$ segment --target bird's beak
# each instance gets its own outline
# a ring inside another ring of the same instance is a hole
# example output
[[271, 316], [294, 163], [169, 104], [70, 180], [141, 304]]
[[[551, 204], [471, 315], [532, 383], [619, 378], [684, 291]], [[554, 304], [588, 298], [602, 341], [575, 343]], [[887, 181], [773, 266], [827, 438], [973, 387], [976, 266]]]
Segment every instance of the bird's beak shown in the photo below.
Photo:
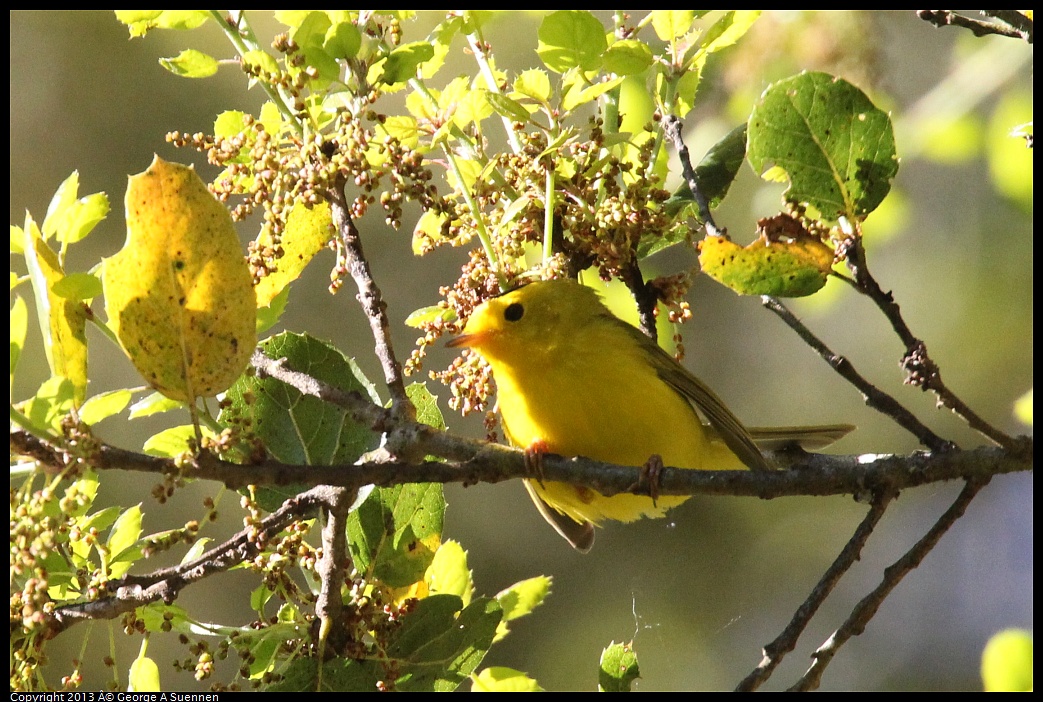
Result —
[[471, 334], [463, 333], [449, 340], [446, 344], [447, 347], [454, 348], [460, 347], [471, 348], [480, 345], [482, 338], [486, 335], [479, 333], [473, 333]]

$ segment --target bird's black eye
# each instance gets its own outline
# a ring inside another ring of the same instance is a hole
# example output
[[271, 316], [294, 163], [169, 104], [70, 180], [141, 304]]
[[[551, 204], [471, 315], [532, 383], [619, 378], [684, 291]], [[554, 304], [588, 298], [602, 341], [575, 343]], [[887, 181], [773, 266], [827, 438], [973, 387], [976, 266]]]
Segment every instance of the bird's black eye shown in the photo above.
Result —
[[521, 319], [524, 314], [524, 306], [520, 303], [516, 302], [509, 305], [504, 311], [504, 319], [510, 322], [515, 322]]

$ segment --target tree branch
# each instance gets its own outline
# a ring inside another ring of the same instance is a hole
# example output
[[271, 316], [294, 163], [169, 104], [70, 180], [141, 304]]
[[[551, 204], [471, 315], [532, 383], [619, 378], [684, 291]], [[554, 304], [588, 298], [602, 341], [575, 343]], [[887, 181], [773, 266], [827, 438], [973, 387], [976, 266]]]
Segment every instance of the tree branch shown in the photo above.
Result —
[[988, 482], [988, 477], [980, 480], [969, 480], [961, 493], [934, 525], [915, 545], [893, 564], [885, 569], [883, 579], [877, 587], [858, 603], [846, 620], [813, 655], [814, 662], [805, 674], [789, 691], [805, 691], [817, 689], [824, 671], [841, 646], [854, 636], [861, 634], [884, 600], [905, 576], [919, 565], [922, 560], [935, 546], [940, 539], [963, 514], [972, 500]]
[[994, 16], [1006, 24], [1000, 24], [992, 23], [964, 16], [949, 10], [917, 10], [916, 13], [919, 18], [938, 27], [952, 26], [961, 27], [969, 30], [976, 36], [998, 35], [1025, 40], [1029, 44], [1033, 43], [1033, 22], [1020, 13], [1012, 10], [996, 11], [983, 10], [982, 14]]
[[767, 680], [788, 653], [794, 650], [798, 639], [822, 603], [833, 590], [840, 579], [860, 557], [862, 549], [889, 505], [898, 493], [888, 492], [879, 494], [874, 499], [870, 510], [837, 558], [795, 613], [789, 624], [777, 638], [763, 648], [763, 660], [736, 688], [736, 692], [753, 692]]

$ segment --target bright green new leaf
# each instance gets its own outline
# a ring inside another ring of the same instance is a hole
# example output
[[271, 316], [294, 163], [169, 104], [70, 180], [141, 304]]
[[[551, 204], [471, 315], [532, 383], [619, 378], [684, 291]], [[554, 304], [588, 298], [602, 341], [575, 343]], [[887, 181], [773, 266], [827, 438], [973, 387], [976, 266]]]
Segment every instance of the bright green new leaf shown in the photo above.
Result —
[[80, 420], [90, 426], [121, 412], [127, 407], [132, 396], [131, 390], [120, 389], [92, 396], [85, 401], [79, 412]]
[[699, 259], [702, 270], [716, 280], [742, 295], [769, 295], [781, 297], [797, 297], [811, 295], [823, 287], [832, 268], [834, 253], [830, 247], [811, 237], [803, 238], [790, 242], [770, 240], [763, 235], [745, 248], [725, 238], [708, 236], [699, 242]]
[[529, 121], [530, 113], [522, 104], [511, 98], [499, 93], [487, 92], [485, 96], [486, 100], [492, 109], [502, 116], [515, 122], [526, 123]]
[[887, 194], [898, 167], [892, 124], [888, 115], [874, 106], [863, 92], [848, 82], [820, 72], [806, 73], [774, 83], [764, 92], [751, 114], [748, 135], [748, 160], [763, 175], [773, 165], [787, 174], [791, 185], [786, 194], [787, 201], [810, 204], [829, 220], [845, 217], [861, 220], [878, 206]]
[[640, 677], [639, 667], [636, 654], [633, 649], [633, 643], [618, 643], [612, 642], [602, 653], [599, 670], [599, 691], [610, 692], [630, 692], [633, 681]]
[[467, 568], [467, 553], [457, 541], [448, 540], [441, 545], [436, 552], [431, 563], [426, 572], [424, 578], [428, 585], [431, 594], [449, 594], [459, 596], [465, 606], [470, 603], [474, 589], [471, 571]]
[[163, 29], [186, 30], [200, 26], [210, 18], [209, 12], [205, 10], [125, 10], [115, 12], [117, 19], [129, 28], [131, 37], [138, 37], [143, 36], [151, 29]]
[[710, 54], [734, 44], [746, 33], [761, 14], [761, 10], [731, 10], [726, 13], [706, 30], [699, 43], [700, 50]]
[[632, 39], [625, 39], [616, 42], [608, 47], [604, 57], [604, 69], [609, 72], [614, 73], [620, 76], [640, 74], [652, 65], [654, 59], [651, 49], [643, 41]]
[[142, 448], [143, 452], [150, 455], [168, 458], [175, 458], [184, 454], [188, 451], [189, 442], [195, 439], [195, 428], [191, 425], [182, 425], [166, 429], [154, 435], [145, 441]]
[[451, 321], [456, 318], [455, 312], [451, 308], [435, 305], [418, 309], [407, 316], [404, 323], [408, 326], [416, 328], [420, 328], [423, 324], [438, 321]]
[[471, 692], [541, 692], [545, 691], [535, 680], [529, 677], [524, 673], [510, 668], [497, 666], [484, 669], [479, 674], [471, 676], [472, 682]]
[[512, 85], [513, 91], [512, 98], [517, 99], [526, 97], [543, 104], [548, 103], [551, 97], [551, 88], [549, 76], [546, 71], [538, 69], [527, 69], [519, 74]]
[[178, 409], [183, 406], [180, 402], [171, 399], [155, 391], [132, 405], [130, 409], [129, 418], [134, 419]]
[[193, 168], [155, 158], [148, 170], [130, 179], [126, 199], [128, 235], [124, 249], [104, 261], [104, 290], [109, 321], [131, 361], [152, 386], [169, 397], [187, 402], [224, 391], [244, 370], [256, 343], [255, 320], [256, 300], [249, 270], [228, 210], [212, 196]]
[[504, 614], [494, 641], [499, 641], [509, 633], [507, 623], [530, 613], [539, 606], [550, 592], [552, 580], [549, 576], [537, 576], [516, 583], [508, 588], [498, 593], [495, 598], [503, 610]]
[[591, 85], [580, 89], [575, 85], [567, 92], [562, 101], [562, 109], [569, 111], [574, 109], [579, 106], [595, 100], [599, 97], [620, 85], [624, 79], [622, 76], [614, 78]]
[[166, 69], [175, 75], [188, 78], [204, 78], [216, 74], [218, 67], [218, 61], [206, 53], [193, 49], [185, 49], [176, 57], [159, 59], [160, 64]]
[[67, 275], [54, 284], [51, 289], [54, 294], [67, 300], [82, 301], [89, 300], [102, 295], [103, 291], [103, 285], [101, 279], [91, 273], [72, 273]]
[[59, 376], [53, 376], [42, 384], [35, 395], [24, 403], [19, 403], [16, 407], [39, 433], [48, 433], [61, 434], [61, 421], [79, 402], [76, 398], [76, 390], [72, 382], [67, 378]]
[[[697, 11], [689, 10], [657, 10], [652, 12], [652, 25], [656, 34], [662, 41], [669, 42], [687, 33], [691, 28], [694, 21], [697, 17]], [[700, 11], [698, 17], [706, 12]]]
[[545, 16], [539, 28], [537, 53], [545, 65], [553, 71], [561, 73], [577, 67], [585, 71], [595, 70], [601, 65], [602, 59], [608, 47], [605, 29], [599, 20], [587, 10], [560, 10]]

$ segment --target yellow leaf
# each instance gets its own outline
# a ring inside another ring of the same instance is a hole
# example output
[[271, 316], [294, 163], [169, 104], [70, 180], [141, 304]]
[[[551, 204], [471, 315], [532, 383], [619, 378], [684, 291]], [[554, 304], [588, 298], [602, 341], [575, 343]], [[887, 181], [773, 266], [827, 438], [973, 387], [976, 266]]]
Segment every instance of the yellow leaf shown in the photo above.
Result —
[[746, 248], [724, 238], [708, 236], [699, 242], [699, 258], [702, 271], [742, 295], [770, 295], [784, 297], [795, 297], [811, 295], [823, 287], [831, 270], [834, 259], [834, 250], [814, 237], [803, 232], [802, 228], [794, 235], [779, 236], [777, 230], [795, 222], [784, 215], [762, 221], [761, 226], [776, 225], [776, 232], [764, 232]]
[[73, 405], [78, 406], [84, 401], [87, 382], [87, 350], [85, 333], [86, 319], [86, 308], [81, 301], [64, 299], [53, 292], [54, 285], [64, 279], [65, 275], [57, 255], [43, 239], [37, 225], [27, 214], [24, 230], [24, 255], [34, 291], [47, 360], [53, 376], [67, 379], [73, 384]]
[[[280, 243], [284, 253], [274, 261], [274, 269], [266, 276], [260, 280], [256, 287], [257, 305], [261, 307], [267, 307], [283, 288], [298, 277], [313, 257], [324, 248], [331, 238], [332, 215], [328, 204], [324, 202], [310, 207], [298, 201], [293, 207], [287, 219]], [[270, 229], [266, 224], [257, 238], [258, 248], [272, 245]]]
[[126, 199], [128, 235], [124, 248], [104, 263], [104, 291], [108, 318], [130, 360], [154, 388], [172, 399], [185, 401], [222, 392], [242, 373], [255, 345], [255, 295], [249, 271], [229, 213], [209, 192], [192, 167], [164, 161], [157, 156], [144, 173], [130, 177]]

